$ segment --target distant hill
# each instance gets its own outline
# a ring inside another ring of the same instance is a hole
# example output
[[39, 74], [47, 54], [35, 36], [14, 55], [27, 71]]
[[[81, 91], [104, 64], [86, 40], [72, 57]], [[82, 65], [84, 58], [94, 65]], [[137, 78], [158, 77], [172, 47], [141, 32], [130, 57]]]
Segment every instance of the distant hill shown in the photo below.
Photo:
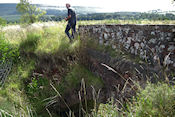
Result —
[[[0, 4], [0, 17], [2, 17], [8, 20], [8, 21], [15, 20], [15, 19], [18, 20], [20, 16], [20, 12], [19, 14], [17, 10], [16, 9], [16, 5], [18, 4], [12, 3], [2, 3], [4, 4]], [[67, 11], [65, 7], [61, 6], [50, 6], [38, 4], [35, 5], [39, 7], [42, 9], [47, 11], [47, 14], [45, 15], [57, 16], [61, 16], [66, 15]], [[77, 6], [73, 7], [79, 15], [82, 14], [96, 13], [99, 8], [93, 7], [86, 7]]]
[[18, 4], [0, 4], [0, 12], [1, 10], [0, 15], [1, 16], [14, 15], [19, 15], [19, 14], [16, 9], [16, 5]]
[[[119, 12], [109, 13], [101, 12], [102, 10], [102, 8], [92, 7], [86, 7], [78, 6], [74, 6], [73, 9], [75, 9], [76, 12], [79, 20], [98, 20], [109, 19], [134, 20], [144, 19], [155, 20], [175, 20], [175, 11], [163, 11], [159, 9], [157, 10], [152, 10], [144, 13], [140, 12]], [[65, 6], [53, 6], [37, 4], [35, 5], [43, 10], [46, 10], [47, 14], [40, 20], [45, 21], [52, 21], [50, 20], [58, 21], [62, 20], [67, 14], [67, 8], [66, 10]], [[6, 18], [5, 19], [9, 22], [19, 22], [20, 17], [20, 13], [16, 10], [16, 5], [18, 5], [14, 3], [8, 4], [0, 4], [0, 17]]]

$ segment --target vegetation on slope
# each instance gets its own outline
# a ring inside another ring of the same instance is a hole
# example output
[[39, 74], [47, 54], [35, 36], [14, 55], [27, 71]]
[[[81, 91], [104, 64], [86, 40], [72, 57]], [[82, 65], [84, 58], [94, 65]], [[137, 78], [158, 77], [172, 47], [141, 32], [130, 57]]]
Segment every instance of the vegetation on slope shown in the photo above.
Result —
[[5, 26], [7, 23], [8, 22], [4, 19], [0, 17], [0, 25]]
[[[2, 110], [5, 110], [12, 115], [17, 116], [21, 115], [26, 116], [31, 113], [39, 115], [49, 115], [45, 108], [47, 102], [44, 100], [53, 96], [56, 94], [50, 85], [50, 83], [53, 83], [60, 93], [64, 93], [64, 91], [75, 88], [81, 83], [82, 78], [84, 78], [87, 85], [91, 86], [91, 85], [99, 87], [103, 85], [102, 81], [91, 73], [88, 69], [81, 65], [78, 61], [77, 55], [79, 50], [80, 40], [76, 39], [71, 45], [68, 39], [64, 33], [64, 28], [65, 24], [59, 23], [57, 26], [40, 28], [38, 27], [34, 28], [28, 27], [27, 31], [21, 30], [13, 39], [14, 35], [8, 33], [15, 33], [15, 30], [11, 32], [7, 32], [8, 35], [3, 36], [3, 34], [0, 34], [4, 37], [1, 41], [2, 44], [5, 43], [4, 40], [12, 47], [12, 45], [15, 49], [11, 50], [16, 52], [15, 55], [11, 54], [10, 59], [17, 56], [17, 62], [13, 64], [12, 70], [4, 86], [1, 90], [0, 97], [1, 101], [0, 106]], [[2, 50], [5, 56], [7, 52], [2, 47], [1, 52]], [[30, 110], [28, 114], [28, 109]]]
[[[61, 95], [65, 92], [78, 87], [81, 83], [82, 77], [87, 85], [87, 87], [93, 85], [96, 89], [100, 89], [104, 85], [100, 78], [94, 75], [84, 66], [79, 62], [79, 58], [81, 53], [81, 42], [78, 37], [74, 42], [70, 44], [68, 39], [64, 33], [65, 23], [60, 22], [42, 26], [35, 25], [31, 26], [27, 26], [23, 28], [9, 29], [5, 27], [1, 33], [0, 44], [0, 50], [3, 54], [0, 56], [2, 61], [9, 60], [13, 60], [13, 66], [10, 74], [6, 80], [5, 84], [0, 90], [0, 114], [6, 115], [10, 114], [14, 116], [36, 116], [38, 117], [49, 116], [50, 113], [52, 116], [56, 116], [54, 112], [50, 112], [48, 105], [48, 100], [55, 101], [51, 99], [57, 95], [52, 86], [53, 85], [57, 91], [59, 91]], [[99, 110], [94, 109], [91, 114], [87, 114], [87, 116], [112, 116], [112, 117], [129, 115], [127, 116], [174, 116], [174, 91], [175, 87], [160, 83], [161, 84], [150, 84], [144, 89], [140, 89], [136, 98], [133, 98], [133, 101], [123, 108], [121, 109], [114, 103], [115, 99], [111, 100], [106, 104], [100, 104]], [[86, 25], [88, 24], [119, 23], [138, 23], [140, 22], [128, 21], [124, 22], [124, 21], [113, 20], [111, 21], [108, 20], [104, 21], [83, 21], [78, 23]], [[99, 46], [95, 48], [101, 51], [109, 51], [111, 56], [117, 55], [111, 49], [110, 47], [102, 47]], [[154, 24], [156, 22], [163, 23], [159, 21], [151, 22], [140, 21], [142, 22]], [[96, 46], [92, 44], [92, 46]]]
[[156, 117], [173, 117], [175, 114], [175, 108], [174, 110], [175, 102], [175, 87], [173, 86], [169, 86], [169, 85], [164, 83], [152, 84], [148, 83], [148, 84], [145, 89], [141, 89], [137, 96], [129, 106], [128, 104], [128, 111], [129, 109], [128, 116], [131, 117], [129, 116], [140, 117], [145, 117], [149, 116]]

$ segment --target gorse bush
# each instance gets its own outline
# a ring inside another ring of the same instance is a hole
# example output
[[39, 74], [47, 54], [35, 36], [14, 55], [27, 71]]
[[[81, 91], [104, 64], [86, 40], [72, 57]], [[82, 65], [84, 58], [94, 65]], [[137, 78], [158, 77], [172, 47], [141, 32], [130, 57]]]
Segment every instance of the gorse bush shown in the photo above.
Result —
[[34, 97], [35, 93], [41, 93], [41, 89], [45, 86], [49, 85], [48, 82], [49, 82], [46, 78], [40, 77], [38, 78], [33, 78], [31, 82], [31, 83], [28, 84], [26, 88], [28, 88], [26, 90], [28, 94]]
[[120, 117], [120, 113], [119, 112], [117, 106], [114, 102], [114, 99], [112, 98], [109, 100], [108, 101], [106, 104], [101, 104], [98, 109], [98, 112], [96, 112], [93, 110], [91, 114], [90, 113], [91, 117]]
[[18, 49], [12, 46], [12, 45], [5, 41], [4, 35], [1, 33], [0, 34], [0, 61], [4, 62], [8, 60], [13, 60], [11, 61], [17, 62], [17, 61], [19, 57], [19, 53]]
[[136, 98], [130, 106], [129, 104], [129, 111], [128, 115], [132, 117], [168, 117], [174, 117], [175, 115], [175, 87], [173, 86], [169, 86], [168, 84], [160, 83], [158, 84], [148, 84], [148, 86], [143, 90], [141, 90], [141, 91]]
[[5, 26], [7, 23], [8, 22], [4, 19], [0, 17], [0, 26]]

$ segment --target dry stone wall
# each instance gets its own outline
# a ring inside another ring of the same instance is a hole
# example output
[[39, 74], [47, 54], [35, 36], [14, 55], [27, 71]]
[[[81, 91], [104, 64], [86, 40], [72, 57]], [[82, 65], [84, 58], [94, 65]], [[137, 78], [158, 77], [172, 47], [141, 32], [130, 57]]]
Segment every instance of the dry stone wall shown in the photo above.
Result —
[[[161, 64], [166, 63], [164, 64], [171, 66], [174, 70], [175, 66], [175, 25], [80, 25], [79, 28], [80, 38], [83, 39], [89, 37], [87, 38], [92, 38], [97, 40], [99, 44], [107, 46], [111, 46], [114, 49], [120, 49], [129, 53], [133, 55], [136, 55], [143, 59], [147, 59], [152, 63], [154, 63], [159, 57], [160, 59]], [[166, 61], [164, 62], [164, 61], [166, 57]]]

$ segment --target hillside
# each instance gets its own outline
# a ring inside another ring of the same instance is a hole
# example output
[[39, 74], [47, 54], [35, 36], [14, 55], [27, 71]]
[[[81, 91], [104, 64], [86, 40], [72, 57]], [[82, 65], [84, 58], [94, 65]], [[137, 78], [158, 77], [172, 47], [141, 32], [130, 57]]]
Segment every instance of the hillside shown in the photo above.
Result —
[[[19, 15], [21, 15], [17, 12], [16, 7], [17, 4], [13, 3], [6, 4], [4, 3], [5, 4], [0, 4], [0, 17], [2, 17], [8, 20], [9, 21], [17, 20], [19, 19]], [[60, 6], [51, 6], [36, 4], [36, 6], [44, 10], [46, 10], [47, 14], [45, 15], [52, 16], [65, 16], [67, 12], [68, 11], [64, 8], [66, 7]], [[97, 11], [98, 8], [94, 7], [88, 7], [74, 6], [73, 8], [76, 10], [77, 14], [85, 14], [98, 12]]]
[[[103, 11], [103, 9], [102, 8], [94, 7], [89, 7], [73, 6], [77, 14], [77, 19], [80, 20], [100, 20], [109, 19], [128, 20], [141, 20], [145, 19], [152, 20], [175, 20], [175, 18], [174, 11], [168, 11], [154, 10], [146, 12], [126, 12], [119, 11], [121, 12], [114, 12], [110, 13]], [[36, 6], [46, 11], [47, 12], [45, 16], [41, 18], [41, 21], [45, 21], [43, 22], [50, 21], [60, 21], [64, 19], [65, 16], [66, 18], [67, 12], [65, 6], [50, 6], [46, 5], [36, 4]], [[9, 22], [19, 22], [20, 16], [20, 15], [16, 10], [16, 5], [18, 4], [0, 4], [0, 17], [6, 18], [5, 19]]]
[[[67, 13], [67, 11], [65, 7], [66, 6], [51, 6], [36, 4], [36, 6], [42, 9], [47, 11], [47, 15], [63, 15], [63, 14]], [[1, 9], [0, 16], [11, 15], [19, 15], [19, 14], [16, 10], [16, 5], [18, 5], [14, 3], [4, 4], [6, 3], [2, 4], [1, 2], [0, 7], [0, 11]], [[99, 8], [93, 7], [87, 7], [76, 6], [72, 7], [77, 11], [78, 14], [82, 14], [93, 13], [98, 12], [97, 9]]]
[[[159, 75], [163, 76], [160, 71], [155, 68], [160, 74], [152, 74], [154, 69], [149, 63], [135, 56], [132, 56], [123, 51], [114, 49], [111, 46], [98, 44], [95, 39], [87, 38], [77, 35], [73, 42], [70, 43], [64, 32], [66, 26], [66, 22], [52, 22], [36, 23], [28, 25], [11, 25], [0, 28], [0, 53], [1, 51], [0, 60], [1, 60], [0, 67], [0, 115], [15, 117], [21, 116], [26, 117], [87, 117], [103, 117], [132, 116], [136, 117], [157, 116], [173, 116], [175, 113], [174, 107], [175, 103], [174, 99], [175, 95], [174, 93], [175, 89], [173, 80], [168, 83], [165, 83], [164, 78], [160, 79]], [[103, 20], [101, 21], [79, 21], [77, 25], [122, 24], [140, 24], [175, 24], [175, 21], [152, 21], [144, 20], [140, 21], [126, 20]], [[146, 75], [138, 72], [135, 68], [139, 68], [142, 69], [146, 68]], [[174, 77], [174, 72], [167, 71], [168, 78]], [[5, 71], [9, 72], [8, 77], [4, 77]], [[128, 72], [123, 73], [126, 69]], [[142, 76], [146, 76], [146, 80]]]

